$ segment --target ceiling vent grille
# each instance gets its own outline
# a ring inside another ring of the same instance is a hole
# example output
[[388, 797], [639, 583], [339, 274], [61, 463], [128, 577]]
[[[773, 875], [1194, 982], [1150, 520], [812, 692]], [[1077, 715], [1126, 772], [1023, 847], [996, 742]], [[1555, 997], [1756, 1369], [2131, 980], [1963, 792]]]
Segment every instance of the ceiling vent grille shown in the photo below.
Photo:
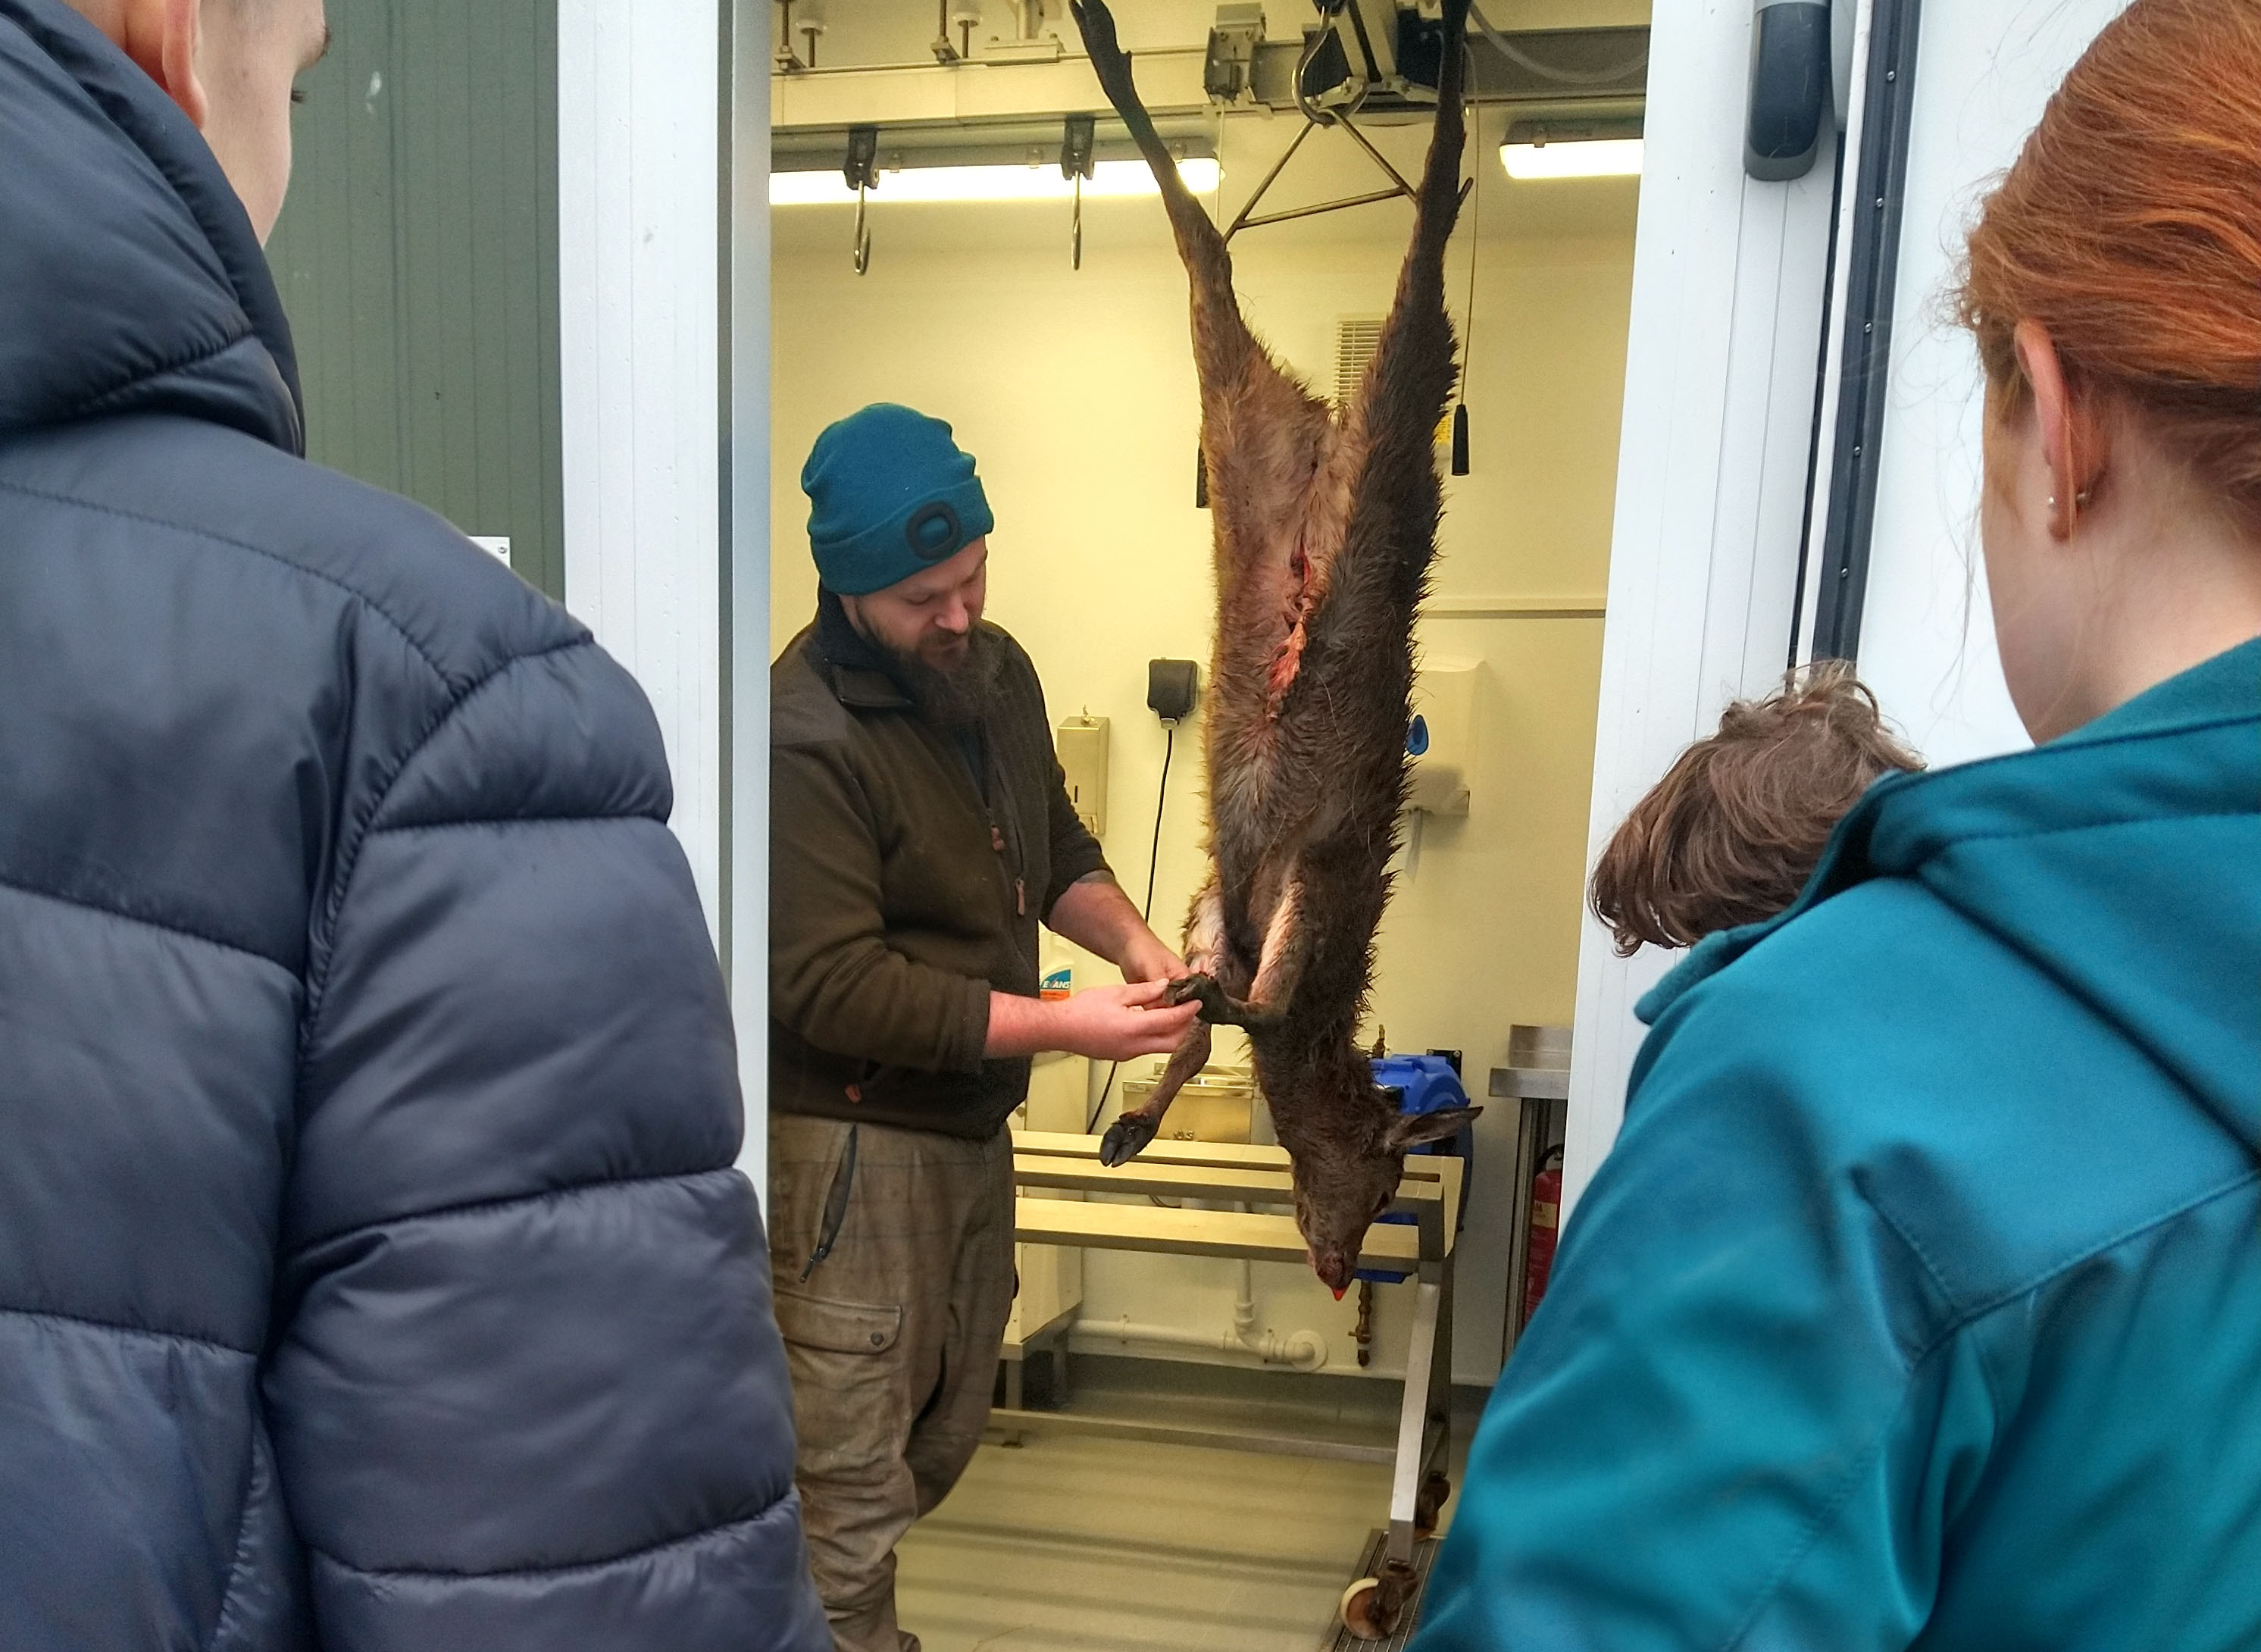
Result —
[[1338, 325], [1333, 398], [1338, 409], [1347, 406], [1358, 391], [1367, 368], [1376, 352], [1383, 325], [1382, 317], [1341, 318]]

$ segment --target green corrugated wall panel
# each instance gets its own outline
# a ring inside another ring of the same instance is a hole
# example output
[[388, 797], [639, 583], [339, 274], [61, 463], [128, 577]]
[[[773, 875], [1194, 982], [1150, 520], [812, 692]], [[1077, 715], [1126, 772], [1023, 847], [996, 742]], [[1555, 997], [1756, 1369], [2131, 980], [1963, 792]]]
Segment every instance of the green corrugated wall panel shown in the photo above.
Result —
[[301, 83], [307, 99], [294, 115], [296, 157], [291, 193], [268, 249], [298, 339], [312, 458], [419, 499], [471, 534], [509, 535], [515, 569], [552, 596], [563, 596], [557, 346], [556, 0], [328, 0], [332, 51]]

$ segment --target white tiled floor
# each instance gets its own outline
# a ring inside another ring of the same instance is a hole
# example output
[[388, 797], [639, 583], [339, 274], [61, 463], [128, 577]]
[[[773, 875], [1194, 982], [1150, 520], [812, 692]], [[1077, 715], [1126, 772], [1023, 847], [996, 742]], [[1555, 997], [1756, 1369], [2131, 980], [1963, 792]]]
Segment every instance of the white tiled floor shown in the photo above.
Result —
[[[899, 1619], [932, 1652], [1311, 1652], [1331, 1626], [1338, 1600], [1371, 1530], [1386, 1522], [1389, 1469], [1374, 1466], [1173, 1446], [1129, 1444], [1066, 1434], [1031, 1434], [1019, 1448], [985, 1443], [958, 1489], [900, 1548]], [[1367, 1404], [1296, 1406], [1109, 1390], [1080, 1392], [1078, 1408], [1291, 1433], [1300, 1427], [1344, 1437], [1386, 1440], [1396, 1385], [1377, 1385]]]

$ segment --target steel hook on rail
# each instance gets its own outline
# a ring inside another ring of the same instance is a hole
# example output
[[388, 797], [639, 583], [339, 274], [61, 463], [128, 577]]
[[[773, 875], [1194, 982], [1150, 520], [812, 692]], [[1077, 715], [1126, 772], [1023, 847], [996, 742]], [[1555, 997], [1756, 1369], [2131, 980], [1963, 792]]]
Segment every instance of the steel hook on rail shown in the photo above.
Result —
[[867, 217], [867, 190], [876, 187], [878, 180], [877, 151], [879, 127], [875, 125], [851, 126], [842, 174], [846, 185], [856, 191], [857, 211], [851, 246], [851, 262], [856, 274], [860, 277], [867, 273], [871, 262], [872, 241]]
[[1062, 176], [1072, 182], [1071, 255], [1073, 269], [1080, 269], [1083, 237], [1081, 211], [1083, 182], [1095, 175], [1096, 117], [1091, 114], [1071, 114], [1065, 117], [1059, 162]]

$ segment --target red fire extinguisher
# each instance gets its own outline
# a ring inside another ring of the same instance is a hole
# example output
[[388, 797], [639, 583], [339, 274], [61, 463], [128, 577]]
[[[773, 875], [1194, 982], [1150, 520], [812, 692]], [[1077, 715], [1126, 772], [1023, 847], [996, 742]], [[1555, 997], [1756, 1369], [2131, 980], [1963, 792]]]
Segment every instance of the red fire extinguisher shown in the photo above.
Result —
[[1526, 1327], [1547, 1288], [1559, 1232], [1562, 1149], [1559, 1146], [1549, 1150], [1532, 1182], [1527, 1232], [1525, 1282], [1521, 1324]]

